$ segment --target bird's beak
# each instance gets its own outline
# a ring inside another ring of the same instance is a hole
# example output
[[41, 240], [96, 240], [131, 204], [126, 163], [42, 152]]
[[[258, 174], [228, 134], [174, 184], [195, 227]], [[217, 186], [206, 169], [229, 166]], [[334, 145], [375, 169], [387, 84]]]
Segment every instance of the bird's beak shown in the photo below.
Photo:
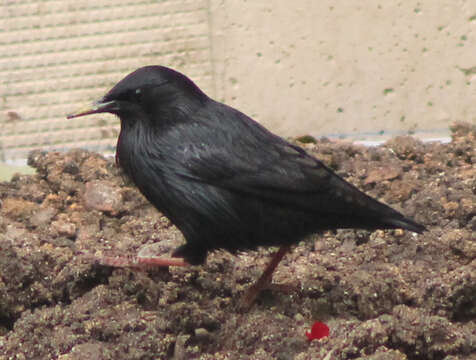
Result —
[[98, 113], [111, 112], [118, 109], [118, 104], [115, 100], [111, 101], [104, 102], [100, 101], [96, 102], [91, 105], [87, 106], [72, 114], [67, 115], [68, 120], [69, 119], [82, 116]]

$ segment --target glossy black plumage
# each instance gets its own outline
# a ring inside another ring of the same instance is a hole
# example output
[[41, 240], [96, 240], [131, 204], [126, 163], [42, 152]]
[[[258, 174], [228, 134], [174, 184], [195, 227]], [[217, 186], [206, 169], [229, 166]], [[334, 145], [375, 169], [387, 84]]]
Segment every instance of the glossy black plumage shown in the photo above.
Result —
[[264, 246], [295, 244], [307, 235], [323, 230], [341, 228], [356, 228], [373, 229], [402, 228], [417, 232], [423, 231], [424, 227], [405, 217], [398, 212], [366, 195], [339, 177], [319, 161], [298, 147], [273, 134], [241, 112], [209, 98], [187, 77], [169, 68], [158, 66], [148, 66], [139, 69], [127, 76], [108, 92], [94, 108], [74, 116], [100, 112], [109, 112], [118, 115], [121, 121], [121, 130], [117, 145], [117, 161], [149, 201], [169, 218], [184, 234], [187, 243], [175, 251], [174, 255], [182, 257], [191, 264], [201, 264], [206, 258], [207, 252], [216, 249], [224, 249], [233, 252]]

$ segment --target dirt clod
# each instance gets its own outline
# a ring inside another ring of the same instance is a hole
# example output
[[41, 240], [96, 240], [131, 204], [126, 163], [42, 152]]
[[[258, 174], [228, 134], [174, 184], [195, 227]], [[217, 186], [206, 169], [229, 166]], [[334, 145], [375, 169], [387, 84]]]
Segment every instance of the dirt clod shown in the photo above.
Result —
[[[235, 256], [222, 252], [211, 253], [205, 265], [186, 268], [135, 270], [99, 266], [93, 260], [94, 256], [124, 256], [155, 251], [168, 253], [184, 241], [179, 231], [144, 199], [111, 160], [82, 149], [64, 153], [34, 151], [28, 162], [38, 171], [34, 176], [18, 175], [0, 186], [0, 358], [11, 359], [236, 359], [320, 359], [425, 360], [476, 359], [476, 126], [460, 123], [453, 125], [451, 143], [425, 143], [411, 137], [397, 137], [380, 146], [368, 148], [324, 139], [302, 145], [352, 183], [428, 227], [429, 231], [419, 235], [400, 230], [382, 231], [342, 230], [315, 235], [297, 245], [278, 267], [274, 281], [291, 289], [285, 292], [273, 290], [263, 292], [254, 307], [247, 313], [238, 311], [238, 298], [259, 275], [273, 250], [264, 249]], [[309, 342], [305, 335], [315, 321], [325, 322], [330, 327], [330, 336]]]

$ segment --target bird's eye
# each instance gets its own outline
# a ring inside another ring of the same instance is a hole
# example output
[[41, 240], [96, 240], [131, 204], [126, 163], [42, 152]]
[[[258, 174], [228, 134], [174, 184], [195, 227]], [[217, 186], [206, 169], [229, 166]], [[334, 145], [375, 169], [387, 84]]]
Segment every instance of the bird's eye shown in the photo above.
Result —
[[142, 90], [139, 88], [137, 88], [134, 92], [134, 98], [137, 100], [135, 101], [141, 102], [142, 96]]

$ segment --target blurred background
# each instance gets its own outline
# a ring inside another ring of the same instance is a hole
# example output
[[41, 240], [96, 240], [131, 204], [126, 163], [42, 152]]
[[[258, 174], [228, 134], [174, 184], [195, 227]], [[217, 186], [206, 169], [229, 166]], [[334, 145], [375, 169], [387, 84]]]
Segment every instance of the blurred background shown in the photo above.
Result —
[[60, 150], [81, 147], [109, 155], [114, 154], [119, 122], [114, 116], [104, 114], [69, 120], [65, 116], [101, 96], [128, 73], [143, 65], [158, 64], [175, 68], [190, 77], [211, 97], [238, 108], [283, 137], [308, 135], [368, 141], [383, 140], [398, 134], [412, 134], [424, 139], [444, 139], [448, 137], [448, 125], [454, 121], [476, 122], [476, 0], [412, 0], [393, 2], [378, 0], [355, 2], [328, 0], [279, 0], [154, 0], [27, 0], [0, 1], [0, 148], [1, 178], [8, 178], [17, 166], [25, 166], [28, 152], [33, 149]]

